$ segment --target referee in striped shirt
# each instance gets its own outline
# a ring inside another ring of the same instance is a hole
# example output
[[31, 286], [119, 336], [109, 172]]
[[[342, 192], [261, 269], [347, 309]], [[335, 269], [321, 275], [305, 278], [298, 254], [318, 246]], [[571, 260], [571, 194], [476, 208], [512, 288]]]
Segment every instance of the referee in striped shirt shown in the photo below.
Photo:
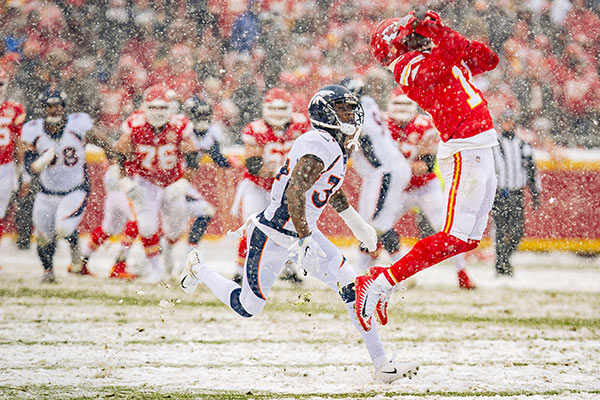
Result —
[[515, 116], [512, 110], [507, 109], [500, 118], [499, 124], [500, 128], [499, 145], [493, 148], [498, 183], [492, 214], [496, 228], [496, 261], [495, 266], [498, 276], [512, 276], [513, 269], [509, 258], [518, 246], [524, 233], [524, 188], [528, 185], [531, 192], [534, 209], [539, 208], [539, 195], [541, 188], [535, 164], [532, 155], [532, 149], [530, 145], [515, 136]]

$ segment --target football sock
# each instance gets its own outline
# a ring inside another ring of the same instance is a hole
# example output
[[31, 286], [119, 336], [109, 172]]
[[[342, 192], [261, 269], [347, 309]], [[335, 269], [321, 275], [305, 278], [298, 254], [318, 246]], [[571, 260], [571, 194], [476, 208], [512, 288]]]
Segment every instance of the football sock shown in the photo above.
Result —
[[434, 235], [419, 240], [411, 250], [403, 257], [399, 261], [395, 263], [383, 273], [388, 282], [393, 285], [404, 280], [420, 271], [436, 264], [450, 257], [473, 249], [478, 246], [479, 241], [470, 240], [466, 242], [452, 235], [443, 232], [439, 232]]
[[79, 233], [77, 229], [75, 229], [72, 234], [65, 238], [68, 243], [70, 247], [72, 260], [72, 264], [77, 264], [78, 266], [81, 261], [82, 257], [81, 251], [79, 245]]
[[356, 267], [357, 271], [359, 271], [363, 273], [366, 272], [369, 267], [373, 265], [376, 260], [376, 259], [369, 254], [362, 251], [360, 251], [358, 257], [358, 259], [356, 263]]
[[53, 258], [56, 248], [56, 241], [53, 241], [48, 244], [43, 246], [38, 245], [37, 250], [39, 257], [45, 270], [52, 270], [53, 266]]
[[455, 268], [457, 272], [465, 268], [465, 259], [464, 254], [459, 254], [451, 258], [455, 266]]
[[208, 287], [221, 302], [228, 306], [233, 310], [237, 312], [237, 310], [232, 307], [231, 300], [231, 294], [236, 289], [240, 289], [240, 286], [231, 280], [222, 276], [218, 273], [206, 266], [201, 267], [203, 268], [194, 268], [193, 271], [197, 278]]
[[378, 333], [377, 324], [373, 323], [370, 331], [365, 331], [357, 320], [354, 309], [354, 302], [346, 304], [351, 319], [354, 325], [361, 335], [364, 341], [373, 364], [377, 367], [386, 359], [386, 354], [380, 337]]

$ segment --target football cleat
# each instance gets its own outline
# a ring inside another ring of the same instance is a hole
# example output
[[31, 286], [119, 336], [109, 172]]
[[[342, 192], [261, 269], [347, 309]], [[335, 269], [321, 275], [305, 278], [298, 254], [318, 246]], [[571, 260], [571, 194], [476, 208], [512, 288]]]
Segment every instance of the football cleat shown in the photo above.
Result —
[[196, 289], [200, 281], [197, 276], [195, 272], [199, 271], [198, 270], [207, 267], [200, 252], [196, 249], [192, 249], [188, 254], [186, 264], [184, 270], [181, 274], [179, 279], [182, 289], [187, 293], [193, 293]]
[[470, 279], [465, 269], [460, 269], [457, 274], [458, 276], [459, 287], [466, 290], [475, 289], [477, 288], [476, 284]]
[[44, 270], [43, 275], [41, 281], [41, 283], [49, 283], [53, 284], [56, 283], [56, 280], [54, 272], [52, 269], [47, 269], [49, 270]]
[[[387, 308], [389, 303], [389, 295], [383, 294], [377, 303], [375, 311], [375, 315], [377, 319], [382, 326], [387, 324], [388, 322]], [[368, 269], [368, 274], [376, 278], [379, 274], [384, 272], [388, 268], [382, 267], [374, 266]]]
[[392, 359], [383, 363], [380, 367], [375, 369], [375, 376], [378, 381], [384, 383], [391, 383], [399, 379], [403, 378], [407, 378], [412, 379], [412, 377], [417, 375], [420, 365], [415, 362], [403, 363], [395, 362], [393, 357]]
[[355, 284], [356, 300], [354, 305], [356, 316], [360, 324], [365, 331], [371, 331], [371, 320], [377, 304], [378, 299], [373, 293], [369, 293], [369, 289], [370, 289], [376, 277], [370, 276], [360, 276], [355, 279]]
[[88, 258], [82, 258], [79, 266], [75, 264], [70, 264], [67, 268], [67, 272], [74, 274], [85, 275], [93, 276], [93, 275], [89, 270], [87, 267]]
[[109, 275], [110, 278], [123, 279], [127, 280], [131, 280], [136, 278], [136, 275], [133, 274], [126, 271], [126, 264], [125, 260], [121, 260], [116, 262], [113, 266]]

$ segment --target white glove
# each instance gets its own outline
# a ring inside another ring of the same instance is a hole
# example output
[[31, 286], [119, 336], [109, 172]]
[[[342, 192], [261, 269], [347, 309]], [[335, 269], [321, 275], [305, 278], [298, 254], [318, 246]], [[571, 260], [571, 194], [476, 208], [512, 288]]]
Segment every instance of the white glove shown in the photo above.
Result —
[[316, 241], [310, 235], [298, 240], [295, 244], [290, 247], [290, 256], [293, 257], [297, 256], [297, 267], [298, 271], [302, 270], [306, 276], [307, 274], [316, 275], [320, 270], [320, 262], [319, 257], [323, 258], [327, 255], [320, 247]]
[[32, 172], [39, 173], [45, 168], [54, 160], [56, 153], [54, 147], [51, 147], [47, 150], [32, 163], [31, 166]]
[[339, 213], [340, 216], [351, 230], [355, 238], [362, 242], [371, 253], [377, 249], [377, 233], [373, 227], [365, 222], [362, 218], [351, 205], [347, 209]]
[[112, 164], [108, 168], [104, 176], [104, 186], [106, 191], [120, 191], [120, 169], [118, 165]]
[[184, 178], [182, 178], [171, 184], [165, 188], [165, 197], [168, 202], [173, 202], [180, 198], [184, 196], [189, 186], [189, 182]]
[[131, 178], [128, 177], [124, 177], [119, 180], [119, 189], [126, 193], [129, 198], [133, 201], [137, 201], [142, 199], [143, 193], [141, 189], [135, 184]]

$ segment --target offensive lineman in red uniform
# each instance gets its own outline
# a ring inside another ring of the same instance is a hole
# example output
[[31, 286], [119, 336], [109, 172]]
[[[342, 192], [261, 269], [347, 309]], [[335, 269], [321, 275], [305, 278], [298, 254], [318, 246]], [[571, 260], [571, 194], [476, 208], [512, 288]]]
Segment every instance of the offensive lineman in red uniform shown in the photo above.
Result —
[[137, 219], [139, 232], [151, 269], [146, 279], [148, 283], [156, 283], [163, 279], [166, 273], [159, 259], [159, 241], [161, 232], [170, 240], [176, 240], [186, 228], [189, 217], [184, 194], [190, 183], [183, 176], [184, 155], [196, 151], [190, 137], [193, 128], [187, 117], [180, 114], [173, 115], [169, 110], [169, 101], [166, 88], [160, 85], [154, 85], [144, 92], [144, 112], [135, 112], [123, 123], [123, 133], [115, 145], [115, 150], [126, 158], [127, 173], [133, 177], [132, 184], [128, 191], [133, 203]]
[[9, 79], [8, 73], [4, 69], [0, 67], [0, 189], [0, 226], [0, 240], [4, 229], [2, 221], [5, 217], [9, 202], [12, 195], [13, 191], [17, 189], [17, 163], [21, 130], [26, 117], [24, 107], [20, 104], [6, 100], [6, 92]]
[[[270, 202], [269, 194], [273, 184], [275, 174], [283, 164], [288, 153], [295, 139], [310, 129], [310, 123], [304, 114], [292, 112], [291, 96], [288, 92], [280, 88], [273, 88], [266, 93], [263, 105], [262, 118], [249, 123], [245, 128], [242, 134], [244, 145], [245, 165], [244, 178], [238, 187], [232, 208], [232, 213], [237, 214], [240, 203], [242, 210], [242, 217], [245, 222], [254, 213], [262, 211]], [[246, 254], [246, 239], [244, 236], [240, 242], [238, 253], [238, 264], [241, 270]], [[241, 275], [237, 274], [233, 279], [241, 281]]]
[[498, 56], [482, 43], [470, 40], [442, 23], [440, 17], [432, 10], [419, 16], [414, 11], [402, 18], [386, 19], [378, 25], [372, 37], [371, 50], [380, 63], [392, 70], [396, 81], [410, 98], [430, 114], [441, 138], [437, 153], [438, 163], [445, 182], [446, 219], [442, 231], [418, 241], [405, 256], [388, 268], [372, 267], [368, 276], [356, 278], [356, 316], [366, 330], [371, 329], [371, 319], [374, 313], [383, 325], [387, 323], [387, 303], [393, 288], [400, 282], [420, 271], [453, 256], [476, 248], [485, 230], [495, 194], [496, 179], [492, 147], [498, 144], [490, 113], [481, 93], [471, 82], [472, 76], [494, 69], [499, 61]]
[[[401, 87], [397, 86], [391, 92], [388, 98], [387, 124], [393, 138], [398, 144], [403, 154], [411, 164], [411, 179], [405, 190], [405, 197], [401, 203], [402, 214], [417, 206], [432, 225], [434, 229], [439, 230], [444, 222], [444, 200], [441, 182], [434, 171], [436, 147], [439, 139], [431, 118], [426, 115], [418, 113], [416, 104], [406, 96]], [[460, 254], [452, 258], [457, 272], [459, 287], [465, 289], [475, 289], [476, 285], [471, 280], [466, 272], [464, 256]]]

